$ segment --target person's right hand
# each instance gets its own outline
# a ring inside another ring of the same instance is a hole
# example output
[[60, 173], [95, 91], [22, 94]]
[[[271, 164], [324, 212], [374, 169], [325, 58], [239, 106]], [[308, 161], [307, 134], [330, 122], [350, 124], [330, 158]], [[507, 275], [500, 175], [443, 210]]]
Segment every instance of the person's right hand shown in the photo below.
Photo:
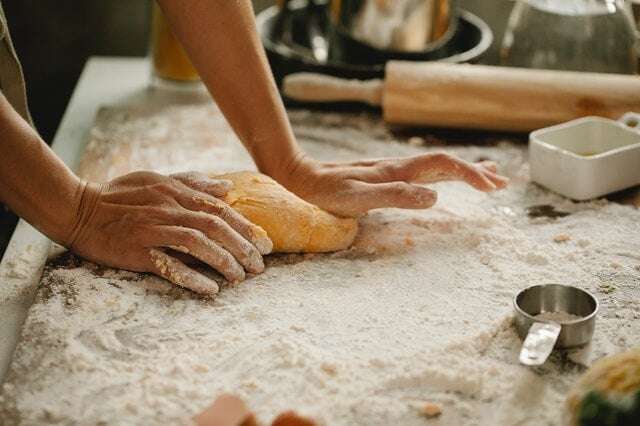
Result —
[[187, 254], [209, 265], [231, 282], [237, 282], [245, 279], [245, 271], [258, 274], [264, 270], [262, 255], [271, 252], [272, 244], [265, 231], [247, 220], [218, 198], [225, 195], [232, 185], [229, 181], [211, 179], [201, 173], [185, 173], [167, 176], [149, 172], [135, 172], [101, 185], [87, 184], [84, 190], [75, 225], [64, 242], [67, 247], [84, 258], [103, 265], [134, 271], [154, 273], [176, 284], [201, 294], [212, 295], [218, 292], [217, 283], [186, 265], [165, 250], [169, 249]]

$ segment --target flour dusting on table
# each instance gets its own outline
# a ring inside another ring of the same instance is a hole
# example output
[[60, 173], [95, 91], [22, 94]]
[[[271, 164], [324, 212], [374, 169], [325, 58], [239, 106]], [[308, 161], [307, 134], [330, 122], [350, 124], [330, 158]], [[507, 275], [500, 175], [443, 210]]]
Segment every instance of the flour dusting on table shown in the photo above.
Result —
[[[205, 300], [153, 276], [105, 269], [66, 254], [49, 262], [0, 398], [1, 424], [174, 424], [204, 409], [221, 391], [240, 395], [264, 422], [283, 410], [294, 409], [329, 425], [531, 425], [560, 424], [564, 394], [585, 368], [571, 359], [587, 364], [602, 356], [640, 344], [640, 210], [604, 201], [574, 203], [529, 183], [524, 146], [504, 142], [493, 146], [477, 147], [455, 146], [451, 151], [469, 160], [493, 159], [512, 180], [510, 189], [492, 194], [479, 193], [458, 182], [432, 185], [439, 193], [438, 206], [426, 211], [381, 210], [366, 216], [353, 249], [333, 254], [271, 256], [265, 273], [234, 286], [224, 285], [216, 300]], [[212, 105], [196, 105], [108, 108], [99, 113], [81, 168], [83, 176], [101, 181], [140, 167], [167, 173], [189, 169], [221, 172], [252, 167], [249, 158]], [[518, 365], [519, 340], [512, 326], [511, 301], [514, 294], [525, 286], [552, 282], [570, 284], [592, 291], [602, 301], [592, 348], [577, 354], [556, 354], [541, 368], [526, 368]], [[400, 141], [374, 116], [293, 111], [291, 117], [297, 136], [311, 156], [330, 161], [415, 154], [432, 149], [430, 144]], [[559, 217], [528, 217], [529, 207], [551, 205]], [[441, 416], [426, 421], [421, 410], [428, 401], [442, 408]]]

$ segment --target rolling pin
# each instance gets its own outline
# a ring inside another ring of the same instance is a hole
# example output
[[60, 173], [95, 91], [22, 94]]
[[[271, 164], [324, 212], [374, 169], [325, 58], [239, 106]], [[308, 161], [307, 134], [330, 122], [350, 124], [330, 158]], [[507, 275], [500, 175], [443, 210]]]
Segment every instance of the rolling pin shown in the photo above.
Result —
[[617, 119], [627, 111], [640, 111], [640, 77], [627, 75], [524, 69], [478, 65], [390, 61], [386, 67], [384, 80], [349, 80], [312, 73], [298, 73], [284, 77], [283, 93], [291, 99], [307, 102], [361, 102], [382, 107], [384, 120], [392, 124], [513, 131], [528, 131], [564, 122], [584, 116], [593, 115]]

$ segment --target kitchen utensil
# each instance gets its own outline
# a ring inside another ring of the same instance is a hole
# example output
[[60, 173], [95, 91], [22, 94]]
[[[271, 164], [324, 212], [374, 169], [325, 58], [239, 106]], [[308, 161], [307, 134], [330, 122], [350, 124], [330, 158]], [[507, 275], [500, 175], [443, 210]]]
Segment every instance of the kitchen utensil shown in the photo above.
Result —
[[331, 16], [333, 24], [338, 31], [354, 39], [373, 47], [384, 50], [407, 51], [421, 51], [429, 48], [429, 43], [442, 43], [451, 38], [456, 26], [456, 0], [339, 0], [331, 2]]
[[150, 48], [154, 84], [158, 86], [163, 86], [165, 85], [177, 88], [201, 86], [199, 74], [192, 64], [182, 46], [173, 33], [163, 13], [158, 5], [154, 2], [152, 13], [151, 41]]
[[[283, 77], [289, 74], [297, 72], [314, 72], [348, 78], [357, 78], [361, 79], [380, 78], [384, 77], [384, 63], [366, 65], [350, 63], [329, 58], [326, 62], [318, 61], [310, 48], [307, 23], [306, 2], [291, 0], [288, 4], [287, 14], [289, 22], [285, 31], [279, 23], [282, 15], [278, 7], [271, 7], [257, 15], [257, 25], [275, 78], [280, 84]], [[493, 40], [491, 29], [478, 17], [464, 10], [459, 10], [458, 28], [451, 41], [451, 49], [448, 56], [441, 61], [450, 62], [476, 62], [490, 46]], [[289, 104], [293, 102], [290, 98], [286, 100]], [[289, 34], [284, 36], [283, 31]]]
[[386, 79], [372, 81], [348, 80], [314, 74], [295, 74], [285, 77], [282, 90], [287, 97], [306, 102], [328, 102], [355, 101], [382, 106], [383, 116], [387, 122], [395, 124], [519, 131], [529, 131], [587, 115], [599, 115], [607, 117], [617, 117], [629, 110], [640, 110], [640, 78], [622, 75], [522, 69], [489, 66], [436, 63], [419, 63], [392, 61], [386, 65]]
[[281, 40], [289, 46], [297, 44], [293, 39], [294, 27], [297, 21], [293, 17], [291, 3], [296, 3], [298, 8], [303, 12], [304, 30], [297, 32], [305, 38], [300, 42], [308, 47], [308, 51], [317, 62], [327, 62], [329, 51], [329, 42], [327, 36], [327, 24], [326, 3], [319, 0], [307, 0], [303, 4], [289, 0], [278, 0], [278, 5], [279, 11], [276, 16], [272, 32], [273, 38]]
[[576, 200], [588, 200], [640, 184], [640, 130], [638, 126], [640, 115], [628, 112], [618, 121], [597, 117], [587, 117], [532, 132], [530, 136], [530, 171], [532, 180], [560, 194]]
[[599, 305], [597, 299], [590, 293], [576, 287], [557, 284], [533, 285], [521, 291], [514, 297], [515, 323], [517, 332], [524, 341], [520, 355], [520, 363], [527, 365], [534, 366], [543, 364], [554, 348], [559, 349], [567, 349], [579, 347], [587, 344], [591, 340], [595, 327], [595, 320]]
[[451, 42], [458, 25], [456, 0], [336, 0], [331, 2], [331, 58], [352, 63], [369, 64], [383, 63], [388, 60], [434, 60], [449, 56], [454, 47]]
[[503, 65], [532, 68], [636, 74], [638, 66], [637, 35], [630, 9], [623, 0], [518, 0], [511, 14], [502, 45], [501, 58]]

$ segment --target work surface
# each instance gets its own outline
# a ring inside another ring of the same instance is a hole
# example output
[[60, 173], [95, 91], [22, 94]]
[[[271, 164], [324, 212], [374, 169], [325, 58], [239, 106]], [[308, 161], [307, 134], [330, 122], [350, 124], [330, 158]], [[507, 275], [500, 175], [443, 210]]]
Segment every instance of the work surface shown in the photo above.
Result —
[[[0, 398], [1, 424], [94, 424], [99, 423], [172, 424], [203, 409], [221, 392], [237, 393], [266, 421], [285, 409], [295, 409], [329, 424], [427, 425], [419, 410], [426, 401], [441, 404], [444, 413], [427, 424], [453, 425], [466, 424], [559, 424], [564, 394], [588, 364], [599, 357], [640, 344], [640, 211], [633, 207], [602, 201], [575, 204], [529, 183], [524, 145], [504, 142], [481, 147], [453, 146], [451, 151], [469, 160], [493, 159], [512, 180], [508, 190], [486, 195], [455, 182], [433, 185], [439, 192], [438, 206], [426, 211], [377, 210], [361, 220], [361, 230], [352, 249], [334, 254], [270, 256], [267, 271], [235, 286], [224, 286], [216, 300], [206, 300], [152, 276], [108, 270], [63, 254], [49, 261]], [[204, 100], [167, 103], [162, 93], [149, 93], [145, 102], [102, 109], [98, 116], [80, 171], [87, 179], [104, 180], [141, 167], [167, 172], [189, 169], [220, 172], [251, 168], [251, 162], [213, 105]], [[555, 354], [543, 367], [532, 369], [518, 365], [519, 341], [511, 324], [511, 299], [517, 291], [529, 285], [553, 282], [571, 284], [593, 291], [602, 303], [592, 347], [577, 354]], [[393, 135], [374, 115], [290, 111], [295, 131], [305, 150], [318, 159], [334, 161], [413, 154], [442, 148], [436, 140]], [[535, 216], [552, 210], [559, 217]], [[528, 209], [542, 204], [552, 208]]]

